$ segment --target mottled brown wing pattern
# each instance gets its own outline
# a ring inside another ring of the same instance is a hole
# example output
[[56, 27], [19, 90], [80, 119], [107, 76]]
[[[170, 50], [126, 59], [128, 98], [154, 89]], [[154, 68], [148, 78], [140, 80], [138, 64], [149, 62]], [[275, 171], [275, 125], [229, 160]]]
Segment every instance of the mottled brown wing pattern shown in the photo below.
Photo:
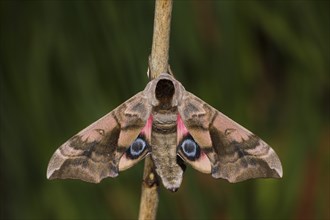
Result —
[[179, 113], [189, 132], [211, 161], [212, 167], [212, 177], [226, 179], [230, 182], [238, 182], [252, 178], [269, 177], [278, 178], [282, 177], [282, 167], [279, 159], [273, 149], [269, 147], [266, 143], [246, 129], [189, 92], [186, 92], [181, 103], [178, 108]]
[[[151, 107], [147, 99], [142, 92], [140, 92], [109, 113], [74, 136], [57, 149], [50, 160], [47, 171], [47, 178], [52, 179], [60, 178], [63, 179], [67, 178], [80, 179], [88, 182], [99, 183], [103, 178], [110, 177], [114, 177], [118, 175], [119, 165], [119, 161], [122, 156], [130, 145], [137, 137], [142, 129], [144, 127], [151, 112]], [[121, 166], [125, 167], [127, 165], [123, 164]]]

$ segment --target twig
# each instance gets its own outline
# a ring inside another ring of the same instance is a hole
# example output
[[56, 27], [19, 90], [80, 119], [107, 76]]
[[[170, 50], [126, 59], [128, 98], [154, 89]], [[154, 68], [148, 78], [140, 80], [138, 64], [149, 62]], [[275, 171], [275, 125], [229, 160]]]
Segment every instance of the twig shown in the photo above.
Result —
[[[155, 9], [154, 26], [152, 48], [151, 55], [149, 61], [149, 78], [152, 79], [156, 78], [159, 74], [164, 72], [168, 72], [169, 47], [170, 31], [170, 26], [172, 7], [172, 0], [156, 0]], [[158, 206], [159, 196], [158, 192], [159, 180], [154, 168], [154, 164], [149, 155], [145, 160], [144, 172], [143, 176], [142, 189], [140, 204], [139, 220], [155, 220]]]
[[155, 10], [154, 27], [152, 47], [151, 56], [149, 62], [150, 73], [151, 79], [155, 78], [161, 73], [168, 71], [169, 47], [170, 31], [170, 26], [172, 7], [172, 0], [156, 0]]
[[142, 189], [140, 204], [139, 220], [154, 220], [156, 217], [158, 205], [159, 198], [158, 191], [159, 181], [157, 175], [154, 170], [154, 164], [149, 155], [145, 160], [144, 172], [143, 176]]

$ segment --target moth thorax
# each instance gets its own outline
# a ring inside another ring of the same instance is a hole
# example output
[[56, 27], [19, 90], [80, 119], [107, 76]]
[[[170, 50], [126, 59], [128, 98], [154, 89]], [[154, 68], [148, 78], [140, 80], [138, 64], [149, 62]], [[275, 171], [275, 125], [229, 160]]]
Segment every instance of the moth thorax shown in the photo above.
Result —
[[157, 82], [157, 83], [155, 91], [155, 95], [157, 99], [159, 102], [159, 106], [162, 108], [171, 108], [172, 106], [172, 99], [175, 92], [175, 90], [173, 82], [171, 80], [163, 79], [162, 79]]

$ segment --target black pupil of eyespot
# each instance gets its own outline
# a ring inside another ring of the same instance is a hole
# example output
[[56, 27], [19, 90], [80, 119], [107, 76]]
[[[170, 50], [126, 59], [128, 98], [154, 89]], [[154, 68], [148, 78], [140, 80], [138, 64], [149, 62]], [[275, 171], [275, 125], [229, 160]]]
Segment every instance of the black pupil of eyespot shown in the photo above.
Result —
[[131, 145], [129, 149], [130, 149], [130, 154], [133, 156], [139, 156], [143, 151], [146, 146], [146, 142], [142, 139], [141, 138], [137, 138]]
[[186, 156], [190, 158], [193, 158], [197, 156], [197, 145], [195, 141], [190, 139], [187, 139], [183, 141], [182, 145], [182, 149]]

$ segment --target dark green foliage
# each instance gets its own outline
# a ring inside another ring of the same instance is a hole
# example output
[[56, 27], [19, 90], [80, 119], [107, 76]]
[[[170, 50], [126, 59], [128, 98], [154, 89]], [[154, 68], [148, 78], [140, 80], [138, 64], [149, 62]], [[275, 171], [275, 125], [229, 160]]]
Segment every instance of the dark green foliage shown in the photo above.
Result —
[[[330, 76], [329, 71], [330, 49], [330, 26], [329, 1], [307, 1], [175, 1], [173, 10], [170, 55], [170, 63], [175, 75], [187, 89], [255, 133], [271, 145], [278, 154], [283, 164], [284, 176], [282, 180], [252, 180], [236, 184], [231, 184], [197, 172], [188, 166], [181, 188], [174, 195], [161, 187], [158, 219], [329, 219], [329, 141], [330, 129], [329, 122]], [[154, 1], [4, 1], [0, 2], [0, 73], [1, 153], [0, 157], [1, 175], [0, 186], [1, 206], [0, 219], [137, 219], [143, 167], [143, 162], [120, 174], [118, 178], [105, 180], [96, 185], [74, 180], [62, 180], [50, 181], [46, 179], [46, 166], [53, 152], [70, 137], [126, 100], [144, 87], [147, 82], [147, 61], [151, 48], [154, 6]]]

